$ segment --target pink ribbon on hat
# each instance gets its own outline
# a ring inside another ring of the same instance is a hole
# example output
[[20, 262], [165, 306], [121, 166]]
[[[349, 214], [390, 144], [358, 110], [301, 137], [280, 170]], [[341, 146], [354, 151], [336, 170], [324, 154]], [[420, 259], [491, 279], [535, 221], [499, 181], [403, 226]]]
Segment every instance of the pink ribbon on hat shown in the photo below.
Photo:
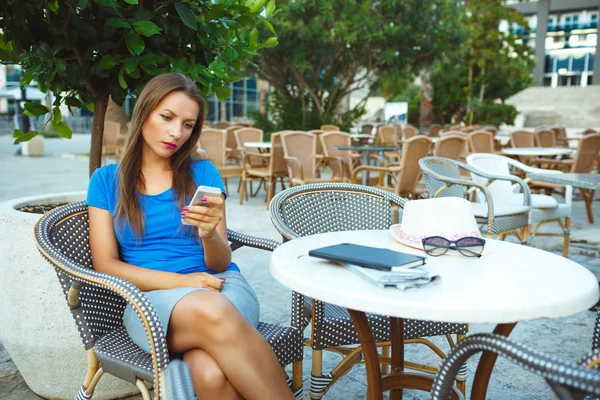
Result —
[[420, 247], [422, 246], [422, 239], [433, 236], [440, 236], [450, 240], [455, 241], [464, 237], [481, 237], [481, 233], [477, 231], [462, 233], [453, 234], [449, 236], [447, 235], [417, 235], [409, 234], [401, 230], [399, 234], [399, 239], [402, 241], [415, 246]]

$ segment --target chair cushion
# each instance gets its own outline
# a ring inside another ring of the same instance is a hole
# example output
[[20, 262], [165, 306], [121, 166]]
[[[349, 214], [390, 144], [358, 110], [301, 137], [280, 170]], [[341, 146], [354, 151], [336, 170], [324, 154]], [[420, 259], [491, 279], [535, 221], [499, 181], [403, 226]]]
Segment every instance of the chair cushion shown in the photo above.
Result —
[[[524, 206], [521, 204], [512, 204], [501, 201], [494, 201], [494, 208], [493, 212], [495, 217], [526, 213], [529, 211], [530, 207], [528, 206]], [[486, 202], [480, 203], [471, 203], [472, 207], [473, 214], [477, 217], [488, 217], [488, 206]]]
[[[555, 198], [551, 196], [539, 194], [532, 194], [531, 197], [532, 204], [532, 208], [549, 209], [556, 209], [559, 204]], [[523, 193], [514, 193], [514, 194], [498, 197], [498, 201], [506, 202], [513, 205], [523, 205]], [[496, 202], [497, 196], [494, 196], [495, 201], [494, 205], [496, 206]]]

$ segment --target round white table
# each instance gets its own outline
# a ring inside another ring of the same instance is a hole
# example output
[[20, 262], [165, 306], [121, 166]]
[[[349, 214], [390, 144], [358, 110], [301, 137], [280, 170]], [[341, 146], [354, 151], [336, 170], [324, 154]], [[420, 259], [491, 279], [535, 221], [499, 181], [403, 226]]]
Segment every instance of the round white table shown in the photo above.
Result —
[[272, 145], [271, 142], [244, 142], [244, 147], [250, 148], [255, 147], [253, 148], [266, 149], [271, 149]]
[[507, 155], [520, 156], [535, 156], [546, 157], [572, 154], [575, 150], [574, 149], [557, 147], [532, 147], [528, 148], [525, 147], [521, 148], [507, 148], [500, 150], [500, 153]]
[[[402, 245], [394, 240], [388, 231], [354, 231], [350, 232], [336, 232], [307, 236], [284, 243], [274, 251], [270, 264], [270, 270], [275, 279], [290, 289], [322, 301], [348, 308], [357, 330], [365, 358], [368, 382], [368, 400], [381, 399], [383, 389], [392, 390], [390, 399], [401, 398], [401, 389], [411, 387], [429, 391], [434, 377], [430, 375], [403, 372], [403, 320], [407, 318], [433, 321], [465, 323], [498, 323], [494, 333], [508, 336], [518, 321], [545, 318], [563, 317], [586, 310], [597, 302], [600, 294], [597, 279], [590, 271], [569, 259], [527, 246], [487, 239], [483, 257], [477, 258], [449, 255], [438, 257], [427, 257], [426, 269], [442, 277], [438, 283], [410, 291], [403, 292], [395, 288], [381, 288], [340, 265], [308, 256], [309, 250], [344, 242], [377, 247], [382, 247], [413, 254], [426, 255], [421, 251]], [[382, 379], [376, 348], [365, 312], [391, 316], [392, 334], [392, 374]], [[496, 357], [486, 352], [480, 360], [475, 377], [471, 399], [484, 399], [488, 382]]]

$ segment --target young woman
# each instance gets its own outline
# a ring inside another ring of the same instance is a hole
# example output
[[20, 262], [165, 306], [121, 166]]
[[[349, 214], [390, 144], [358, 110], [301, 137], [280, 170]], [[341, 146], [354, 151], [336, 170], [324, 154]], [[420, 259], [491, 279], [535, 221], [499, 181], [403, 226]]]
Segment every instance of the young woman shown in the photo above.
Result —
[[[293, 399], [275, 355], [258, 330], [259, 307], [256, 295], [231, 259], [231, 252], [227, 242], [224, 186], [217, 170], [210, 162], [192, 158], [204, 119], [204, 102], [192, 80], [180, 74], [167, 73], [154, 78], [148, 83], [137, 100], [121, 163], [105, 166], [95, 171], [90, 181], [87, 198], [93, 266], [96, 270], [126, 279], [144, 291], [159, 316], [171, 354], [180, 355], [189, 367], [195, 392], [201, 399]], [[126, 329], [133, 341], [146, 351], [150, 351], [145, 331], [135, 311], [128, 305], [123, 316]], [[212, 186], [221, 189], [221, 196], [206, 196], [201, 199], [204, 205], [186, 207], [198, 185]], [[181, 224], [182, 219], [192, 226]]]

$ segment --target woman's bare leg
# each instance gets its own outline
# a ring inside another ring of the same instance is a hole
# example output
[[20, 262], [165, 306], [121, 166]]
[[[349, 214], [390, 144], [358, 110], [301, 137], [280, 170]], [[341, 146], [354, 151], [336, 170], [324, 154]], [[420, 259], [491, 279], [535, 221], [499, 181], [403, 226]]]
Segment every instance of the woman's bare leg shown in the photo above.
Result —
[[234, 388], [216, 362], [210, 355], [203, 350], [199, 349], [185, 351], [183, 358], [189, 368], [192, 379], [192, 383], [197, 397], [203, 400], [243, 400], [241, 396]]
[[269, 345], [259, 332], [248, 323], [228, 299], [219, 292], [202, 290], [190, 293], [180, 300], [171, 314], [167, 339], [170, 351], [174, 353], [184, 353], [189, 350], [202, 349], [212, 357], [236, 390], [247, 400], [278, 399], [295, 399], [282, 376], [278, 360]]

